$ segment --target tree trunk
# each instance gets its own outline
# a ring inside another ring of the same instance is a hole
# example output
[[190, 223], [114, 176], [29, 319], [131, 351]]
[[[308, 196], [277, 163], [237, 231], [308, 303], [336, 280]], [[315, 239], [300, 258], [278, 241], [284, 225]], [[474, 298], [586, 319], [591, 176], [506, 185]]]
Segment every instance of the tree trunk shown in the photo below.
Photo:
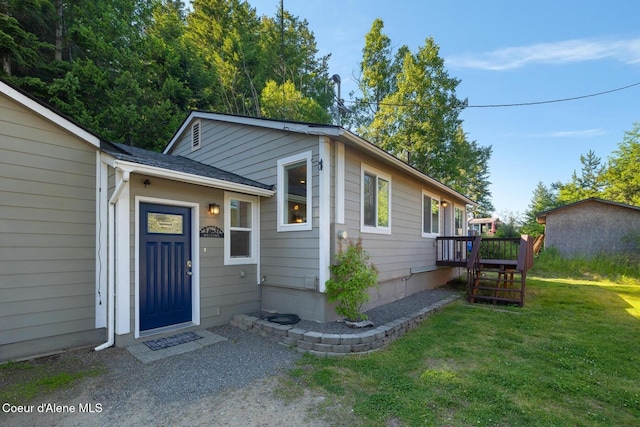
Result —
[[55, 34], [55, 61], [62, 61], [63, 37], [63, 16], [64, 2], [61, 0], [56, 1], [57, 15]]
[[11, 76], [11, 59], [9, 54], [2, 56], [2, 66], [3, 70], [7, 76]]

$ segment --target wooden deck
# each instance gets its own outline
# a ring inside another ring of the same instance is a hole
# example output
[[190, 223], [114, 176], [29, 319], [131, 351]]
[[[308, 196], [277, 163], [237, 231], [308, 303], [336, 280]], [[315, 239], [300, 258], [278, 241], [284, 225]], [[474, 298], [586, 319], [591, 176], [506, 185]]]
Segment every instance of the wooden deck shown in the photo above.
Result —
[[479, 236], [449, 237], [437, 237], [437, 265], [467, 267], [467, 286], [469, 302], [481, 301], [515, 303], [524, 306], [525, 288], [527, 271], [533, 266], [533, 240], [525, 235], [518, 238], [483, 238]]

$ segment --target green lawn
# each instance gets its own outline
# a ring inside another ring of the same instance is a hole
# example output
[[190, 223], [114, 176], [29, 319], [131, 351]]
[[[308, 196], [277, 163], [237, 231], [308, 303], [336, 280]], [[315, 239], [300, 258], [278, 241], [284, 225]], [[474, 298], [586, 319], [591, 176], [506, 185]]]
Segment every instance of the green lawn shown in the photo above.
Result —
[[369, 356], [328, 359], [305, 356], [298, 368], [292, 371], [290, 385], [323, 389], [328, 397], [326, 406], [338, 408], [330, 415], [336, 425], [360, 425], [466, 426], [639, 426], [640, 420], [640, 280], [626, 277], [618, 282], [559, 279], [529, 278], [525, 308], [472, 304], [462, 301], [453, 304], [422, 322], [419, 327], [385, 349]]

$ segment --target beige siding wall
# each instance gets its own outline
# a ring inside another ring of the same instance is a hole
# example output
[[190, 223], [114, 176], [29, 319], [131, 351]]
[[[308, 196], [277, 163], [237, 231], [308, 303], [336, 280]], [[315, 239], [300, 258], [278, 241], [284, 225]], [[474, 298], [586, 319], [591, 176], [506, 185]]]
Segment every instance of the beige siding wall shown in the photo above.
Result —
[[[409, 295], [418, 291], [435, 287], [443, 284], [459, 273], [456, 269], [441, 270], [437, 272], [421, 273], [410, 277], [411, 269], [434, 266], [436, 262], [436, 249], [435, 238], [422, 238], [422, 190], [436, 196], [441, 194], [437, 189], [422, 183], [415, 179], [355, 150], [347, 148], [345, 154], [345, 225], [335, 225], [335, 229], [346, 229], [350, 238], [362, 237], [363, 247], [369, 252], [373, 263], [379, 271], [380, 290], [371, 292], [373, 300], [369, 303], [368, 308]], [[363, 163], [391, 176], [391, 234], [381, 234], [361, 232], [361, 167]], [[453, 216], [453, 209], [441, 209], [440, 230], [444, 230], [445, 221], [453, 221], [445, 215]], [[450, 197], [440, 196], [446, 200], [452, 202]]]
[[195, 151], [191, 151], [191, 127], [187, 128], [174, 147], [170, 154], [188, 157], [199, 162], [217, 167], [269, 185], [276, 185], [276, 160], [304, 151], [306, 147], [315, 146], [317, 151], [317, 137], [308, 137], [300, 134], [230, 123], [215, 122], [201, 119], [201, 148]]
[[[322, 321], [334, 320], [335, 314], [323, 295], [315, 291], [319, 273], [319, 172], [317, 168], [319, 137], [309, 136], [248, 126], [212, 122], [201, 119], [201, 149], [191, 152], [191, 127], [187, 128], [172, 150], [172, 154], [181, 155], [272, 185], [276, 184], [278, 159], [311, 150], [313, 158], [313, 227], [312, 231], [276, 232], [277, 196], [263, 199], [261, 203], [262, 237], [261, 273], [264, 277], [263, 306], [265, 310], [294, 312], [304, 318]], [[443, 284], [460, 271], [452, 269], [410, 275], [411, 269], [435, 265], [436, 255], [435, 238], [422, 238], [422, 189], [436, 196], [442, 192], [386, 164], [352, 148], [346, 147], [345, 194], [345, 224], [335, 224], [335, 146], [332, 145], [331, 167], [321, 173], [331, 173], [331, 256], [338, 250], [338, 244], [335, 235], [338, 230], [346, 230], [352, 239], [362, 235], [364, 245], [380, 272], [381, 289], [374, 294], [369, 307], [395, 300], [415, 292]], [[360, 216], [361, 166], [363, 162], [392, 176], [392, 234], [360, 233]], [[440, 230], [452, 230], [453, 208], [442, 209]], [[446, 197], [450, 204], [459, 203], [464, 208], [463, 201]]]
[[[3, 345], [95, 330], [95, 191], [96, 149], [5, 97], [0, 96], [0, 349]], [[65, 344], [58, 342], [58, 348], [64, 348]]]
[[[251, 312], [259, 310], [259, 291], [257, 283], [257, 264], [224, 265], [224, 238], [199, 237], [200, 283], [201, 327], [208, 327], [225, 324], [236, 314]], [[155, 177], [133, 174], [130, 179], [131, 261], [131, 330], [135, 331], [135, 318], [136, 314], [135, 297], [136, 278], [135, 273], [135, 262], [136, 246], [135, 237], [136, 205], [135, 201], [137, 196], [199, 204], [199, 228], [214, 225], [224, 230], [224, 210], [218, 215], [210, 216], [207, 211], [209, 203], [216, 203], [222, 206], [224, 201], [224, 191], [217, 189], [192, 185]], [[118, 337], [118, 345], [130, 342], [131, 337]], [[152, 183], [145, 188], [143, 182], [147, 179]], [[163, 203], [160, 201], [150, 201], [150, 203]], [[199, 266], [194, 265], [194, 270]]]
[[601, 253], [610, 254], [632, 249], [632, 244], [626, 239], [633, 233], [637, 234], [640, 229], [640, 211], [632, 209], [595, 201], [590, 201], [573, 206], [570, 206], [548, 214], [546, 218], [545, 247], [556, 247], [562, 256], [575, 257], [581, 256], [590, 257]]
[[[345, 173], [347, 185], [345, 189], [346, 221], [345, 225], [350, 238], [362, 238], [363, 245], [370, 254], [379, 272], [379, 278], [381, 282], [409, 275], [409, 269], [417, 267], [422, 267], [435, 264], [435, 238], [422, 238], [422, 186], [390, 168], [385, 165], [352, 150], [346, 149], [346, 169]], [[363, 163], [379, 170], [391, 176], [391, 234], [380, 234], [361, 232], [361, 167]], [[431, 189], [431, 193], [437, 193]]]
[[319, 262], [318, 219], [319, 194], [317, 161], [319, 141], [318, 137], [241, 125], [213, 122], [201, 120], [201, 149], [191, 152], [191, 130], [189, 126], [171, 154], [182, 155], [269, 185], [276, 185], [278, 160], [300, 153], [312, 151], [312, 230], [279, 232], [276, 225], [277, 215], [277, 196], [261, 199], [261, 274], [264, 278], [264, 298], [266, 310], [282, 311], [282, 293], [289, 296], [286, 301], [296, 300], [294, 305], [300, 308], [299, 314], [307, 318], [315, 318], [324, 316], [324, 296], [308, 290], [317, 286]]

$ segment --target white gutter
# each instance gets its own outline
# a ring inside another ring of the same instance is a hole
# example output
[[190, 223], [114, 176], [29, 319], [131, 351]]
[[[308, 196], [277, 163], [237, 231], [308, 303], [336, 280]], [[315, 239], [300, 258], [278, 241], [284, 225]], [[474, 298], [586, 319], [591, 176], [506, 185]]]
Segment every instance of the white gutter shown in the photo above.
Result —
[[330, 125], [316, 125], [240, 116], [229, 115], [209, 112], [192, 111], [175, 134], [163, 152], [166, 154], [170, 153], [174, 145], [178, 142], [180, 137], [186, 130], [189, 124], [195, 119], [204, 119], [237, 124], [284, 131], [308, 135], [326, 136], [343, 142], [352, 144], [400, 168], [421, 180], [430, 184], [469, 205], [478, 206], [476, 202], [461, 194], [444, 184], [410, 166], [401, 160], [344, 128]]
[[115, 206], [121, 193], [129, 181], [130, 175], [129, 171], [123, 171], [121, 179], [118, 183], [112, 196], [109, 200], [108, 209], [109, 224], [108, 243], [108, 294], [107, 333], [108, 337], [107, 341], [94, 349], [96, 352], [111, 347], [115, 341], [115, 279], [114, 275], [115, 267]]
[[129, 174], [135, 173], [173, 180], [185, 183], [217, 188], [224, 190], [237, 192], [259, 196], [270, 197], [276, 194], [274, 190], [265, 189], [244, 184], [236, 183], [219, 179], [204, 177], [197, 175], [151, 166], [120, 160], [114, 160], [112, 166]]
[[382, 158], [423, 181], [425, 181], [443, 191], [455, 196], [466, 203], [473, 206], [478, 206], [478, 203], [461, 194], [444, 184], [414, 168], [392, 155], [352, 133], [343, 129], [342, 128], [339, 137], [345, 138], [348, 141], [364, 149], [370, 153]]

